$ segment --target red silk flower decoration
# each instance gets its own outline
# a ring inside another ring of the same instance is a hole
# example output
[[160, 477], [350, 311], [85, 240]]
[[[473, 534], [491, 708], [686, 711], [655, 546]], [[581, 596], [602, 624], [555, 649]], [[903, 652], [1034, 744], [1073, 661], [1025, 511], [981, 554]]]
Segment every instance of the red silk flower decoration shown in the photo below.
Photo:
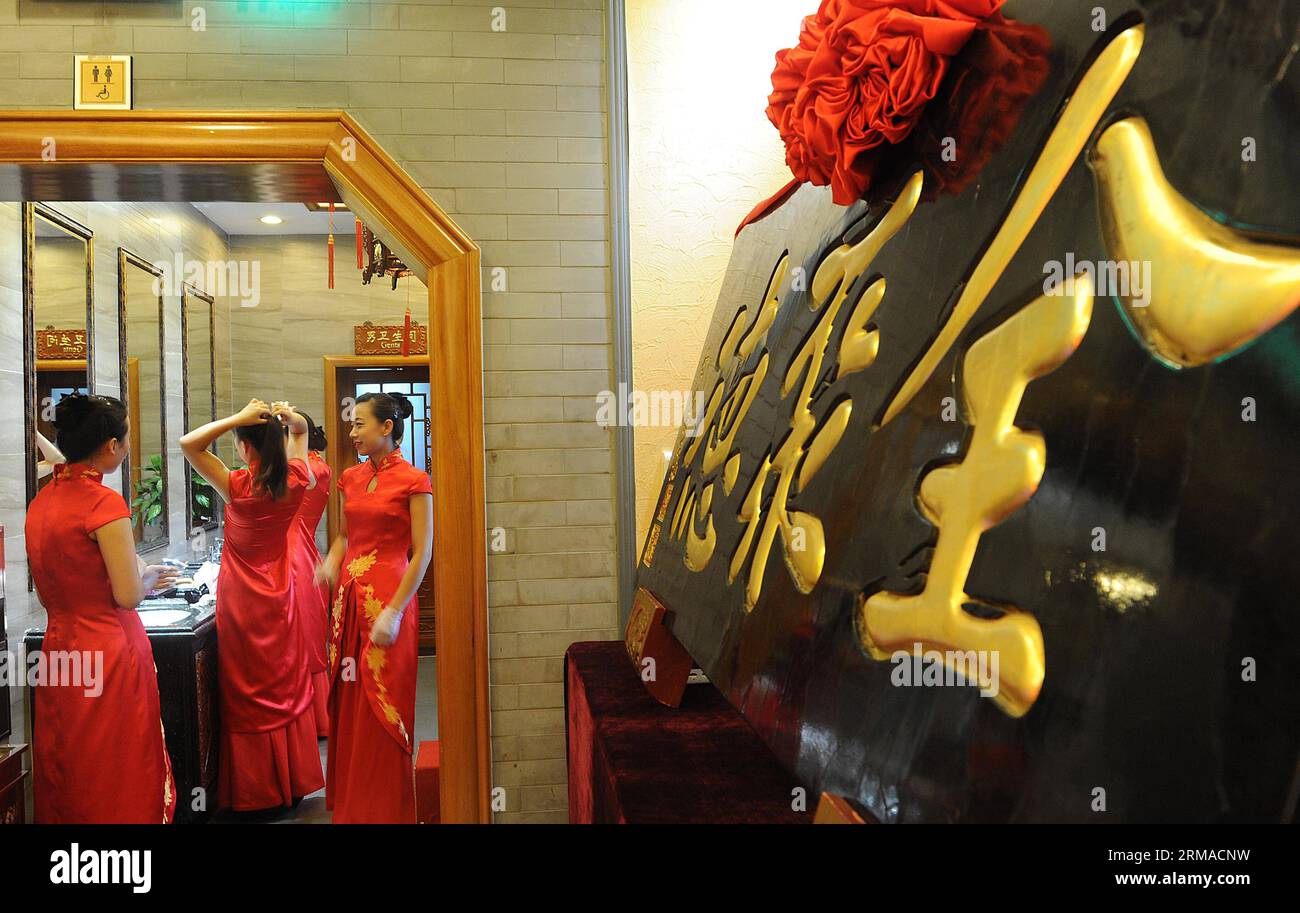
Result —
[[804, 19], [798, 46], [778, 52], [767, 115], [780, 132], [786, 146], [788, 164], [797, 181], [831, 186], [835, 204], [850, 205], [863, 197], [873, 181], [879, 147], [898, 144], [911, 133], [945, 76], [949, 59], [963, 49], [979, 22], [997, 12], [1005, 0], [823, 0], [817, 13]]

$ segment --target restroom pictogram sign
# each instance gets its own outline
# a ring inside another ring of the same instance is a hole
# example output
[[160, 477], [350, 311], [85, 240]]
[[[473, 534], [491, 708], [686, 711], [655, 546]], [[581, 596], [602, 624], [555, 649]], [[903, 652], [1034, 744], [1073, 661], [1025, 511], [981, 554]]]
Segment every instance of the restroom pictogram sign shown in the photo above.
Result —
[[97, 56], [89, 55], [77, 55], [74, 59], [74, 108], [79, 109], [128, 110], [132, 107], [131, 81], [132, 77], [132, 58], [128, 55]]

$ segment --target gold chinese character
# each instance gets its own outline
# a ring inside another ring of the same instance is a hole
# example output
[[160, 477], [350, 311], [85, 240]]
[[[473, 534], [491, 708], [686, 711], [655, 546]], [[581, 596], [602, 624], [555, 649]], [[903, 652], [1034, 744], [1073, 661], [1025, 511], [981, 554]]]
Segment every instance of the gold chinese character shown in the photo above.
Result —
[[1027, 384], [1059, 367], [1073, 354], [1090, 326], [1094, 285], [1086, 273], [1075, 279], [1073, 296], [1042, 296], [973, 344], [963, 359], [961, 394], [968, 423], [973, 426], [968, 450], [962, 461], [933, 469], [923, 477], [917, 501], [923, 515], [939, 529], [934, 555], [922, 593], [911, 596], [882, 591], [859, 603], [856, 628], [862, 644], [875, 659], [887, 659], [898, 650], [913, 651], [915, 643], [943, 653], [947, 662], [966, 650], [997, 655], [997, 663], [979, 666], [999, 669], [998, 682], [979, 682], [1010, 715], [1022, 716], [1036, 700], [1046, 672], [1041, 628], [1032, 614], [998, 603], [996, 618], [977, 617], [962, 606], [980, 601], [965, 592], [965, 585], [981, 535], [1024, 505], [1038, 489], [1047, 461], [1043, 435], [1017, 427], [1014, 423]]
[[[805, 489], [841, 440], [852, 412], [852, 399], [843, 398], [818, 429], [813, 392], [821, 381], [834, 323], [854, 285], [886, 243], [900, 231], [915, 210], [924, 183], [921, 171], [912, 175], [894, 203], [868, 235], [855, 245], [843, 244], [824, 258], [813, 280], [809, 308], [821, 312], [815, 328], [796, 353], [785, 374], [780, 391], [783, 398], [788, 397], [802, 376], [803, 381], [792, 415], [789, 431], [774, 455], [770, 451], [757, 472], [737, 516], [747, 526], [729, 566], [728, 583], [737, 579], [752, 549], [753, 555], [744, 595], [745, 610], [752, 611], [760, 596], [767, 560], [778, 531], [788, 571], [799, 592], [809, 593], [820, 578], [825, 556], [825, 539], [821, 521], [813, 514], [791, 509], [789, 499]], [[878, 339], [865, 327], [885, 293], [882, 279], [863, 293], [849, 320], [845, 336], [849, 348], [837, 357], [836, 378], [864, 369], [874, 361]], [[776, 481], [770, 507], [764, 515], [763, 498], [769, 478], [775, 472]]]
[[722, 478], [724, 493], [730, 495], [741, 467], [741, 456], [732, 452], [736, 437], [766, 376], [771, 357], [764, 351], [754, 371], [733, 380], [733, 375], [765, 338], [779, 307], [779, 293], [787, 274], [789, 257], [785, 252], [774, 269], [752, 323], [746, 328], [748, 308], [742, 307], [734, 318], [713, 362], [721, 372], [702, 417], [697, 417], [694, 439], [682, 456], [681, 466], [691, 467], [703, 447], [704, 454], [698, 482], [689, 476], [683, 486], [670, 529], [673, 538], [686, 540], [684, 563], [691, 571], [702, 571], [711, 559], [716, 545], [716, 536], [712, 516], [714, 485], [719, 467], [723, 467]]

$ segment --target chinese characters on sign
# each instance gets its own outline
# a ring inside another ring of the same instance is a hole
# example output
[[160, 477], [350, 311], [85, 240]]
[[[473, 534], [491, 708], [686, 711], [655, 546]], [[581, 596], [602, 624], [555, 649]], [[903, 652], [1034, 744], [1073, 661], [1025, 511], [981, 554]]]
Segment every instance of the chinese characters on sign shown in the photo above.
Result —
[[72, 360], [85, 359], [87, 355], [87, 342], [85, 329], [58, 329], [48, 328], [36, 332], [36, 358], [44, 360]]
[[[402, 338], [404, 330], [402, 326], [384, 326], [365, 325], [354, 327], [354, 355], [402, 355]], [[427, 326], [412, 325], [410, 332], [410, 344], [409, 355], [428, 355]]]

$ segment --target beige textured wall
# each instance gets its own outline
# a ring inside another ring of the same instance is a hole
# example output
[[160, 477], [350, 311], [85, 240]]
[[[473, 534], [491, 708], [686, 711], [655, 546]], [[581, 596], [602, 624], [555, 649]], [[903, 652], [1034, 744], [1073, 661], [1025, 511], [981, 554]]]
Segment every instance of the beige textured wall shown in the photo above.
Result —
[[305, 410], [323, 427], [340, 406], [323, 402], [323, 356], [352, 356], [354, 349], [354, 327], [369, 320], [378, 324], [401, 324], [409, 301], [415, 321], [427, 324], [427, 288], [414, 276], [401, 280], [401, 287], [394, 293], [389, 281], [377, 279], [364, 286], [356, 269], [350, 235], [336, 234], [336, 288], [327, 288], [327, 248], [325, 236], [234, 236], [230, 238], [231, 259], [258, 265], [261, 274], [260, 297], [256, 307], [243, 307], [235, 300], [229, 310], [232, 377], [231, 402], [242, 405], [255, 396], [266, 400], [285, 399]]
[[[802, 17], [814, 11], [817, 3], [804, 0], [627, 0], [628, 36], [633, 371], [635, 387], [642, 391], [686, 391], [691, 387], [704, 339], [729, 259], [736, 227], [752, 207], [790, 180], [780, 136], [764, 115], [776, 50], [796, 43]], [[643, 543], [666, 466], [663, 453], [673, 447], [678, 427], [640, 427], [635, 432], [637, 543]]]
[[[489, 558], [490, 648], [494, 783], [505, 788], [506, 809], [497, 822], [567, 821], [562, 672], [562, 653], [573, 640], [617, 638], [611, 434], [594, 423], [597, 393], [611, 387], [603, 0], [264, 3], [209, 0], [201, 2], [73, 3], [0, 1], [0, 106], [69, 108], [72, 53], [134, 53], [136, 108], [344, 108], [353, 114], [484, 250], [488, 526], [505, 528], [507, 551]], [[188, 10], [199, 5], [207, 12], [206, 32], [193, 32]], [[490, 290], [495, 267], [505, 267], [508, 291]], [[492, 31], [495, 6], [506, 7], [506, 32]], [[17, 593], [21, 577], [10, 573], [8, 592]]]

